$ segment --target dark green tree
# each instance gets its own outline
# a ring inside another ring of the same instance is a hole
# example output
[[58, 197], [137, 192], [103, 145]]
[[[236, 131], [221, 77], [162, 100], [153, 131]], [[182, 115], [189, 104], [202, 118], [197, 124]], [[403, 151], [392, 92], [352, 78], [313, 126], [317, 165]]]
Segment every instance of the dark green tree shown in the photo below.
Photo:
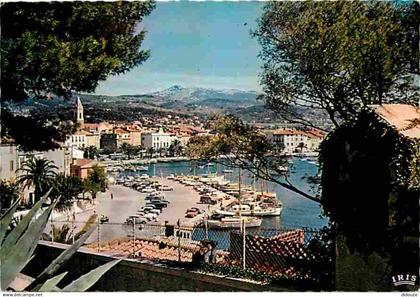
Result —
[[96, 165], [93, 165], [91, 170], [89, 171], [88, 176], [84, 182], [83, 183], [83, 187], [85, 191], [90, 193], [93, 199], [97, 198], [96, 197], [97, 192], [106, 190], [107, 184], [107, 177], [104, 168], [99, 166], [100, 165], [94, 164]]
[[71, 208], [74, 200], [78, 198], [79, 194], [83, 193], [83, 186], [82, 181], [79, 177], [73, 176], [67, 176], [61, 173], [54, 178], [53, 184], [53, 189], [50, 195], [50, 197], [54, 199], [58, 198], [60, 199], [56, 206], [57, 209], [62, 210], [67, 210]]
[[131, 159], [132, 156], [138, 152], [138, 147], [132, 145], [128, 143], [123, 143], [120, 148], [122, 152], [126, 155], [128, 159]]
[[84, 149], [84, 158], [91, 159], [96, 159], [99, 155], [99, 150], [94, 146], [89, 146]]
[[0, 211], [10, 208], [10, 207], [13, 203], [15, 201], [19, 198], [20, 193], [18, 184], [5, 180], [0, 180], [0, 194], [1, 192], [0, 199]]
[[262, 97], [269, 107], [288, 119], [311, 125], [300, 112], [301, 108], [318, 109], [324, 111], [335, 126], [339, 125], [340, 121], [354, 117], [364, 105], [401, 102], [417, 104], [419, 100], [419, 90], [412, 74], [419, 74], [418, 61], [420, 57], [418, 47], [419, 34], [418, 27], [419, 3], [414, 1], [400, 3], [388, 1], [274, 1], [266, 4], [262, 16], [259, 20], [258, 28], [254, 33], [262, 47], [260, 55], [264, 61], [261, 82], [264, 93]]
[[35, 202], [39, 200], [43, 194], [44, 194], [53, 186], [56, 175], [57, 166], [52, 162], [48, 160], [31, 157], [23, 162], [21, 167], [17, 171], [18, 175], [17, 182], [25, 188], [34, 187], [34, 194]]
[[[61, 96], [68, 99], [72, 97], [72, 92], [93, 92], [101, 80], [105, 80], [108, 76], [122, 74], [143, 63], [149, 56], [149, 52], [140, 49], [145, 34], [145, 30], [138, 30], [138, 23], [154, 9], [154, 2], [150, 1], [126, 2], [81, 2], [5, 3], [1, 9], [1, 26], [2, 30], [1, 51], [1, 101], [16, 101], [31, 98], [37, 99]], [[28, 133], [23, 129], [19, 130], [20, 138], [12, 131], [22, 126], [32, 127], [21, 123], [31, 119], [13, 114], [10, 110], [3, 108], [2, 113], [10, 115], [2, 121], [2, 135], [8, 134], [15, 136], [16, 140], [28, 146], [35, 145], [41, 141], [43, 150], [59, 146], [54, 140], [63, 141], [56, 128], [45, 123], [36, 123], [40, 126], [34, 132], [30, 128]], [[40, 133], [44, 136], [39, 139], [33, 136], [32, 132]]]
[[150, 157], [148, 158], [153, 158], [154, 153], [156, 152], [154, 148], [152, 147], [146, 149], [147, 153], [147, 155]]
[[172, 157], [181, 155], [183, 151], [183, 147], [181, 142], [177, 139], [175, 139], [171, 144], [168, 149], [168, 152], [169, 156], [173, 156]]

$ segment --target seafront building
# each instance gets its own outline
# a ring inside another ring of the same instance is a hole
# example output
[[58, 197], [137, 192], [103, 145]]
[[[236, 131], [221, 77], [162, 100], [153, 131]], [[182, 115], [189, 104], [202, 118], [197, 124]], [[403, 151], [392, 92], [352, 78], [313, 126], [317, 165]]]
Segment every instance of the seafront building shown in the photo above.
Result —
[[270, 141], [279, 148], [285, 153], [288, 154], [308, 152], [314, 152], [318, 150], [320, 144], [324, 138], [326, 134], [322, 131], [313, 129], [304, 131], [305, 130], [291, 129], [279, 129], [267, 132], [267, 136]]
[[169, 148], [172, 143], [177, 139], [175, 135], [170, 133], [164, 132], [162, 128], [160, 128], [159, 131], [155, 132], [147, 132], [142, 134], [142, 146], [145, 148], [161, 149], [162, 148], [166, 149]]
[[13, 142], [2, 139], [0, 146], [0, 153], [1, 157], [0, 160], [0, 179], [12, 180], [16, 178], [16, 174], [15, 172], [18, 167], [18, 160], [17, 146]]

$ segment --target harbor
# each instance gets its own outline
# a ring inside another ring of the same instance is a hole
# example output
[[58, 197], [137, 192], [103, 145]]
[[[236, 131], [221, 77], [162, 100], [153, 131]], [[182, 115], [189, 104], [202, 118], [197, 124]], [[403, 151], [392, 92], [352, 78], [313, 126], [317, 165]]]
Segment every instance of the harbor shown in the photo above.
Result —
[[[118, 176], [131, 180], [143, 178], [158, 182], [173, 189], [173, 191], [164, 191], [165, 198], [170, 202], [156, 218], [161, 222], [177, 223], [178, 219], [182, 222], [191, 221], [195, 224], [206, 215], [210, 215], [217, 212], [223, 214], [222, 207], [227, 207], [226, 200], [222, 200], [222, 204], [213, 205], [214, 201], [208, 204], [202, 203], [206, 195], [201, 195], [194, 189], [194, 185], [188, 185], [188, 180], [198, 182], [210, 176], [224, 182], [232, 187], [237, 187], [238, 173], [236, 168], [229, 168], [216, 164], [195, 166], [186, 160], [181, 162], [149, 164], [143, 171], [126, 170], [121, 172], [110, 172], [115, 182]], [[244, 171], [241, 175], [242, 185], [242, 197], [246, 195], [255, 188], [255, 193], [274, 193], [282, 207], [281, 215], [265, 216], [262, 221], [261, 226], [274, 228], [283, 227], [301, 226], [311, 228], [319, 228], [326, 225], [326, 220], [320, 217], [320, 209], [318, 204], [301, 198], [296, 194], [273, 183], [254, 179], [248, 172]], [[291, 162], [289, 179], [304, 190], [311, 191], [312, 185], [305, 182], [304, 177], [309, 174], [316, 175], [317, 167], [311, 159], [301, 158], [293, 158]], [[197, 208], [200, 213], [194, 220], [185, 218], [186, 213], [189, 208]], [[225, 187], [224, 191], [218, 190], [218, 195], [231, 196], [230, 204], [234, 201], [234, 191], [228, 191]], [[187, 184], [175, 181], [173, 177], [182, 178]], [[146, 193], [138, 192], [139, 197], [146, 198]], [[246, 215], [247, 211], [246, 206], [242, 211]], [[128, 215], [136, 215], [135, 212]], [[128, 187], [129, 182], [125, 182]]]

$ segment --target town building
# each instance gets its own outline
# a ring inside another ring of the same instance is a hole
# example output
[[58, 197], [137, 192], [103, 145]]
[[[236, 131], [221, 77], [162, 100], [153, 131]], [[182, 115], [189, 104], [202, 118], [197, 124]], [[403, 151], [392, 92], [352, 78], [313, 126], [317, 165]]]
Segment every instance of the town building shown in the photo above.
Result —
[[16, 178], [16, 174], [15, 172], [18, 167], [18, 159], [17, 146], [12, 142], [7, 142], [2, 140], [1, 144], [0, 145], [0, 179], [12, 180]]
[[140, 146], [141, 144], [141, 131], [138, 127], [132, 126], [128, 126], [124, 129], [127, 130], [129, 133], [129, 144], [133, 145], [134, 146]]
[[113, 129], [113, 125], [107, 122], [101, 122], [99, 123], [85, 123], [84, 125], [84, 129], [89, 132], [94, 133], [100, 133], [98, 134], [107, 133], [111, 133]]
[[177, 139], [174, 135], [163, 131], [162, 127], [158, 132], [147, 132], [142, 134], [142, 146], [145, 148], [152, 148], [156, 150], [161, 148], [166, 149], [170, 147], [171, 143]]
[[88, 176], [90, 170], [92, 170], [92, 167], [96, 165], [101, 166], [101, 164], [94, 160], [86, 159], [78, 159], [80, 160], [75, 160], [71, 166], [71, 175], [74, 176], [78, 177], [82, 179], [86, 179]]
[[83, 148], [87, 147], [87, 141], [86, 136], [91, 134], [92, 133], [82, 130], [78, 130], [73, 134], [68, 136], [65, 142], [65, 146], [68, 147], [72, 147]]
[[88, 132], [85, 130], [83, 130], [87, 132], [86, 136], [85, 134], [86, 140], [86, 147], [88, 147], [92, 146], [99, 149], [100, 147], [100, 133], [96, 132]]
[[57, 149], [53, 149], [43, 152], [36, 151], [26, 152], [17, 150], [18, 158], [18, 163], [19, 169], [24, 161], [30, 158], [45, 159], [52, 162], [57, 167], [56, 172], [61, 173], [65, 175], [70, 175], [70, 166], [72, 162], [71, 150], [65, 147], [62, 147]]
[[288, 154], [304, 152], [314, 152], [318, 150], [320, 144], [325, 137], [325, 133], [319, 130], [312, 129], [306, 131], [294, 129], [276, 129], [278, 130], [271, 131], [267, 133], [268, 139], [285, 153]]
[[[133, 140], [132, 141], [131, 136], [135, 137], [136, 135], [136, 131], [131, 134], [131, 132], [126, 129], [125, 129], [118, 127], [119, 128], [114, 128], [112, 133], [105, 133], [100, 136], [100, 148], [102, 149], [115, 150], [120, 147], [125, 143], [130, 144], [138, 142], [138, 140]], [[137, 135], [139, 138], [140, 136]]]
[[104, 150], [115, 151], [118, 147], [117, 134], [111, 133], [105, 133], [101, 135], [100, 140], [100, 148]]

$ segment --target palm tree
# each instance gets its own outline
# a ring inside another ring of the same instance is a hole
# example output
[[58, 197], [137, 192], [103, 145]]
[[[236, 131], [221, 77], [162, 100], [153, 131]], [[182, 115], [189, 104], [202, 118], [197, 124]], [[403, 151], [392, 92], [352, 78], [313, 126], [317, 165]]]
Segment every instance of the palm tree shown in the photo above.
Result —
[[151, 147], [147, 149], [147, 153], [149, 156], [149, 158], [152, 158], [154, 153], [155, 153], [155, 149], [152, 147]]
[[99, 152], [97, 148], [94, 146], [89, 146], [84, 149], [84, 158], [93, 159], [97, 158], [99, 156]]
[[44, 193], [53, 185], [53, 181], [56, 175], [57, 175], [56, 171], [57, 167], [54, 163], [48, 160], [31, 157], [23, 162], [21, 167], [16, 172], [21, 172], [20, 176], [18, 177], [17, 182], [22, 185], [24, 189], [30, 187], [34, 187], [35, 202], [39, 200]]
[[300, 150], [300, 153], [302, 153], [303, 149], [307, 147], [306, 146], [303, 142], [300, 142], [296, 148]]

